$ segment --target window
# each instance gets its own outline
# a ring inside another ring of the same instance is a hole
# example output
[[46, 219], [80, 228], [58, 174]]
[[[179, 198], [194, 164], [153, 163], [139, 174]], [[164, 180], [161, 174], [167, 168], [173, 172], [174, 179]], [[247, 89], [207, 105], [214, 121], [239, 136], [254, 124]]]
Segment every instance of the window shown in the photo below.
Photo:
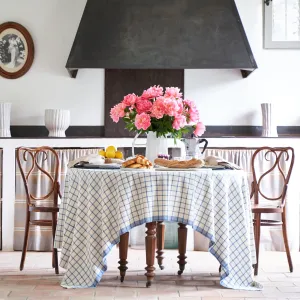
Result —
[[264, 0], [264, 13], [265, 17], [264, 21], [264, 48], [270, 49], [272, 48], [276, 49], [280, 48], [291, 49], [300, 48], [300, 0]]

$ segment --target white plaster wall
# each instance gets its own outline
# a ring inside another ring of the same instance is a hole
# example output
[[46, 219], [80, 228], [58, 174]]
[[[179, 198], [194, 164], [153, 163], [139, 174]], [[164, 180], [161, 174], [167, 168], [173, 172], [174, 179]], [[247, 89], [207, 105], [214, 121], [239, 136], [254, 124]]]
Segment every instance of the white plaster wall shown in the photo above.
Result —
[[11, 80], [0, 78], [0, 101], [12, 102], [12, 125], [44, 125], [44, 110], [48, 108], [63, 108], [71, 110], [71, 125], [97, 125], [104, 124], [103, 102], [104, 96], [104, 70], [84, 70], [79, 73], [76, 80], [70, 78], [65, 67], [66, 62], [87, 0], [0, 0], [0, 23], [8, 21], [15, 21], [25, 26], [32, 35], [35, 45], [35, 59], [32, 67], [28, 73], [19, 79]]
[[[75, 80], [68, 77], [65, 65], [87, 0], [0, 0], [0, 23], [8, 21], [15, 21], [24, 25], [30, 32], [35, 42], [36, 52], [34, 63], [30, 71], [22, 78], [15, 80], [0, 79], [0, 101], [12, 102], [12, 125], [43, 125], [44, 108], [63, 108], [71, 110], [71, 125], [104, 125], [104, 70], [81, 70]], [[262, 0], [235, 0], [253, 51], [259, 67], [248, 79], [242, 79], [238, 70], [186, 70], [185, 83], [186, 97], [196, 100], [200, 109], [203, 120], [207, 125], [261, 125], [260, 102], [273, 102], [279, 112], [278, 125], [298, 125], [300, 121], [299, 112], [300, 108], [299, 93], [299, 76], [297, 72], [300, 68], [300, 50], [264, 50], [262, 46], [263, 19], [262, 6]]]
[[208, 125], [261, 125], [261, 116], [260, 103], [265, 102], [273, 103], [276, 110], [278, 125], [300, 125], [300, 106], [299, 79], [298, 70], [300, 66], [300, 50], [263, 50], [263, 0], [235, 0], [250, 44], [259, 68], [251, 76], [246, 79], [241, 78], [239, 71], [227, 70], [186, 70], [185, 83], [186, 92], [185, 96], [197, 101], [204, 123]]

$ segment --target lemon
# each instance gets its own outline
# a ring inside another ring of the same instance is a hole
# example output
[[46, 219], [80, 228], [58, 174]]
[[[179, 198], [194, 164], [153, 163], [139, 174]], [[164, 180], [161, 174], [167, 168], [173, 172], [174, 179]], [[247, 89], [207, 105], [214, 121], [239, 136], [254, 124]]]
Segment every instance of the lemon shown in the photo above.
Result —
[[115, 154], [115, 158], [122, 159], [123, 157], [123, 153], [120, 151], [116, 151]]
[[103, 150], [101, 150], [97, 153], [100, 155], [105, 157], [106, 156], [106, 152]]
[[113, 146], [109, 146], [106, 148], [106, 152], [112, 151], [115, 152], [118, 150]]
[[106, 151], [106, 157], [109, 158], [115, 158], [115, 154], [116, 152], [112, 150], [108, 151]]

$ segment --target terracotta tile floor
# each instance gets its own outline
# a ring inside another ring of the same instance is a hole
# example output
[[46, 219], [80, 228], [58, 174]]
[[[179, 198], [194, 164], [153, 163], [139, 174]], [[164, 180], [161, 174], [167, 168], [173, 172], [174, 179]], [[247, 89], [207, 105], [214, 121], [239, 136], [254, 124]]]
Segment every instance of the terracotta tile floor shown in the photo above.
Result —
[[51, 263], [51, 253], [45, 253], [29, 252], [27, 258], [24, 272], [18, 270], [20, 258], [20, 252], [0, 252], [0, 299], [58, 299], [66, 299], [70, 300], [81, 299], [123, 299], [166, 300], [174, 299], [189, 300], [195, 299], [210, 300], [224, 298], [224, 300], [235, 299], [255, 300], [260, 299], [300, 299], [300, 253], [293, 253], [294, 273], [288, 273], [288, 266], [286, 260], [285, 253], [271, 252], [264, 252], [261, 256], [261, 263], [259, 275], [256, 279], [264, 285], [264, 290], [257, 292], [230, 290], [219, 286], [218, 263], [210, 254], [201, 252], [188, 252], [188, 262], [184, 275], [180, 277], [176, 276], [177, 270], [177, 251], [169, 250], [165, 251], [165, 270], [156, 270], [156, 280], [151, 288], [146, 288], [144, 275], [145, 255], [143, 250], [129, 249], [129, 268], [124, 283], [119, 283], [118, 272], [118, 250], [114, 249], [108, 259], [109, 268], [98, 287], [90, 289], [67, 290], [60, 287], [59, 283], [62, 277], [63, 269], [60, 276], [55, 275], [53, 269], [49, 267]]

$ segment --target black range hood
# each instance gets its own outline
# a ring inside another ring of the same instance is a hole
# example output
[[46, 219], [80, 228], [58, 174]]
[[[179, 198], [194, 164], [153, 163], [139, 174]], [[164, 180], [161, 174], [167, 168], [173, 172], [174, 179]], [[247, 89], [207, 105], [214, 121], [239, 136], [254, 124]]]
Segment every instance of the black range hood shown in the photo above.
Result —
[[243, 77], [247, 77], [257, 66], [247, 38], [234, 0], [88, 0], [66, 65], [71, 77], [75, 78], [79, 69], [97, 68], [112, 69], [240, 69]]

